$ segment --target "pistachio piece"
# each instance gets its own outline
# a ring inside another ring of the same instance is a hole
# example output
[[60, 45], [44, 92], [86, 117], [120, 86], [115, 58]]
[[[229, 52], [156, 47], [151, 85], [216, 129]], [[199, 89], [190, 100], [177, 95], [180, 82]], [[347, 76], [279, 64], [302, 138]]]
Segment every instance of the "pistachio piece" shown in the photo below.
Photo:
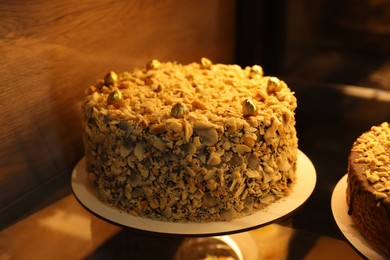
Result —
[[[202, 143], [203, 143], [208, 146], [212, 146], [218, 142], [218, 134], [215, 128], [211, 123], [201, 122], [195, 122], [194, 125], [194, 130], [196, 134], [200, 137]], [[195, 144], [195, 140], [194, 138], [194, 142]]]
[[193, 128], [192, 126], [188, 121], [184, 120], [183, 124], [184, 136], [183, 136], [185, 143], [188, 143], [189, 142], [191, 137], [193, 133]]
[[245, 116], [255, 116], [259, 113], [258, 112], [256, 105], [253, 103], [254, 102], [248, 99], [245, 99], [242, 104], [242, 109], [244, 117]]
[[125, 197], [130, 200], [132, 197], [132, 186], [130, 184], [126, 184], [125, 189]]
[[205, 110], [207, 109], [207, 105], [202, 101], [198, 100], [194, 100], [192, 103], [193, 110], [194, 109], [198, 109]]
[[124, 145], [123, 144], [120, 148], [120, 156], [124, 158], [128, 156], [131, 153], [132, 149], [132, 148], [127, 147]]
[[166, 127], [167, 129], [176, 133], [181, 133], [183, 131], [183, 127], [181, 123], [177, 121], [171, 121], [166, 124]]
[[123, 98], [122, 93], [118, 90], [114, 90], [116, 91], [111, 92], [107, 99], [107, 105], [112, 105], [116, 107], [118, 107], [122, 104], [123, 100]]
[[379, 181], [380, 180], [379, 176], [375, 175], [371, 175], [366, 178], [368, 179], [370, 183], [375, 183]]
[[104, 77], [104, 85], [108, 86], [113, 85], [117, 82], [118, 78], [118, 76], [115, 72], [111, 71]]
[[263, 71], [262, 67], [258, 65], [253, 65], [255, 66], [252, 66], [249, 72], [249, 78], [261, 78], [263, 75]]
[[235, 149], [237, 153], [243, 155], [241, 154], [249, 153], [251, 150], [251, 148], [246, 145], [242, 144], [237, 144], [235, 148]]
[[146, 68], [149, 70], [156, 70], [160, 68], [161, 68], [161, 62], [159, 60], [155, 59], [152, 60], [146, 64]]
[[232, 208], [224, 210], [221, 214], [221, 217], [227, 221], [230, 221], [237, 217], [237, 213], [235, 209], [233, 208]]
[[146, 156], [144, 147], [142, 143], [137, 143], [134, 149], [134, 154], [140, 162], [141, 161], [142, 161]]
[[274, 93], [280, 90], [281, 90], [282, 86], [280, 80], [278, 78], [274, 77], [270, 77], [267, 84], [267, 92], [270, 93]]
[[210, 60], [207, 58], [203, 57], [202, 59], [201, 57], [201, 68], [206, 69], [210, 69], [212, 64], [211, 60]]
[[163, 123], [159, 123], [161, 124], [155, 124], [150, 127], [150, 132], [153, 134], [159, 134], [167, 131], [166, 125]]
[[187, 107], [184, 103], [179, 102], [175, 104], [174, 104], [171, 110], [171, 116], [172, 116], [176, 118], [183, 118], [189, 112]]
[[387, 194], [382, 192], [374, 191], [373, 193], [376, 199], [378, 200], [387, 198]]

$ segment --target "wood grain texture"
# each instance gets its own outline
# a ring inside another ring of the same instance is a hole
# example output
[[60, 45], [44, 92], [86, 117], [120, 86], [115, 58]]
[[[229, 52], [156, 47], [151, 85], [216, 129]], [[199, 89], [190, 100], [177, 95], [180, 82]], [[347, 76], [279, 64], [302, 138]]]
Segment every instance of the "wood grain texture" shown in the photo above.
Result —
[[84, 0], [44, 1], [6, 0], [0, 2], [0, 70], [1, 74], [0, 95], [0, 224], [19, 218], [21, 213], [30, 211], [39, 201], [32, 201], [30, 206], [25, 203], [34, 192], [46, 192], [49, 198], [58, 187], [50, 187], [51, 183], [64, 183], [53, 180], [60, 178], [69, 178], [72, 168], [83, 155], [83, 148], [81, 138], [81, 115], [80, 110], [85, 88], [94, 83], [109, 70], [121, 71], [130, 70], [136, 66], [142, 66], [151, 59], [170, 60], [186, 63], [199, 60], [205, 55], [215, 62], [234, 63], [235, 27], [235, 1], [231, 0], [196, 1], [184, 0], [111, 1], [107, 0], [98, 1]]

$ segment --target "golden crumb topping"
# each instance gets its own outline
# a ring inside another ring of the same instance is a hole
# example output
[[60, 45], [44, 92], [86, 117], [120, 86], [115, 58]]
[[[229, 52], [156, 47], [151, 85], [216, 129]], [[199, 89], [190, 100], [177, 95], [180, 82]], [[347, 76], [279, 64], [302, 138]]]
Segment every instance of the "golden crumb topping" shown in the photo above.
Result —
[[284, 82], [274, 77], [264, 77], [262, 68], [257, 65], [243, 69], [237, 65], [213, 64], [210, 60], [203, 58], [201, 62], [183, 65], [172, 62], [161, 62], [154, 60], [148, 63], [145, 68], [135, 69], [131, 72], [125, 72], [117, 75], [114, 71], [109, 73], [94, 86], [90, 87], [88, 91], [89, 95], [86, 106], [97, 107], [104, 113], [112, 114], [144, 122], [148, 125], [158, 124], [170, 118], [181, 118], [185, 115], [188, 121], [195, 121], [202, 119], [216, 123], [223, 123], [227, 118], [241, 116], [245, 121], [244, 117], [255, 116], [261, 119], [275, 113], [281, 115], [287, 114], [285, 118], [290, 117], [297, 105], [295, 95]]
[[390, 196], [390, 160], [389, 156], [390, 152], [390, 128], [388, 123], [385, 122], [378, 126], [374, 126], [367, 132], [361, 135], [356, 141], [353, 146], [352, 151], [357, 152], [362, 156], [355, 160], [355, 163], [361, 164], [367, 168], [364, 173], [374, 189], [375, 189], [374, 194], [377, 199], [382, 199]]

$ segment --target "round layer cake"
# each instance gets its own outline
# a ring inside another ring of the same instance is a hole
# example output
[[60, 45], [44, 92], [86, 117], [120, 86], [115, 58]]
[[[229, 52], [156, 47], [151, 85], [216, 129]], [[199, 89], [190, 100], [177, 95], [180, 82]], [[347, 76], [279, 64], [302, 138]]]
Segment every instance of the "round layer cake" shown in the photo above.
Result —
[[243, 69], [237, 65], [215, 64], [203, 57], [200, 62], [184, 65], [173, 62], [161, 62], [154, 59], [144, 67], [118, 74], [111, 72], [88, 89], [86, 99], [83, 105], [84, 117], [84, 140], [87, 169], [91, 183], [100, 199], [113, 207], [134, 215], [160, 220], [180, 222], [196, 222], [227, 221], [253, 213], [280, 199], [288, 194], [295, 180], [298, 143], [295, 126], [295, 109], [297, 105], [295, 95], [284, 82], [275, 77], [264, 77], [262, 68], [257, 65]]
[[374, 126], [368, 131], [362, 134], [353, 144], [349, 158], [348, 166], [347, 202], [349, 206], [349, 212], [348, 212], [360, 233], [370, 241], [374, 247], [378, 249], [383, 253], [390, 257], [390, 156], [390, 131], [389, 124], [386, 122], [378, 126]]

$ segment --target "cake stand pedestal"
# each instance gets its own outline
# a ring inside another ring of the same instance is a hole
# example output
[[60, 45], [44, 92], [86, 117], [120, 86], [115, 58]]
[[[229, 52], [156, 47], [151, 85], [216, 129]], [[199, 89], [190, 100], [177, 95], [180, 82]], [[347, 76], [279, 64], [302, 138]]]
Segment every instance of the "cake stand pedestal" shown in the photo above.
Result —
[[298, 154], [296, 182], [287, 196], [272, 204], [266, 208], [251, 215], [227, 222], [195, 223], [175, 223], [155, 220], [133, 216], [115, 209], [100, 201], [93, 193], [89, 187], [85, 163], [85, 158], [81, 159], [74, 169], [72, 173], [71, 183], [73, 192], [80, 204], [93, 214], [108, 222], [122, 227], [139, 231], [165, 235], [186, 237], [178, 251], [178, 258], [190, 249], [194, 251], [194, 246], [210, 253], [232, 254], [232, 259], [240, 259], [242, 256], [239, 249], [229, 235], [240, 233], [262, 227], [281, 220], [288, 217], [293, 213], [301, 208], [313, 192], [316, 184], [316, 172], [314, 166], [308, 157], [300, 150]]

